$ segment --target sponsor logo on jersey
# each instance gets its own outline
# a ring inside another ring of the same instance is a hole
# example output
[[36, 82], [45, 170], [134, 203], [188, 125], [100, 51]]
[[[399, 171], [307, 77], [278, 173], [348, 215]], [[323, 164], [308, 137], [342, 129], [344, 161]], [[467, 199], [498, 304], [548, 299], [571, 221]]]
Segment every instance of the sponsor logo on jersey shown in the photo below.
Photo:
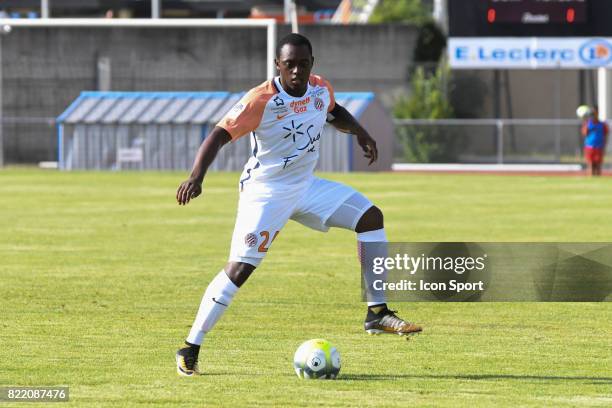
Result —
[[302, 113], [306, 112], [308, 107], [307, 105], [310, 103], [311, 99], [310, 97], [305, 97], [307, 98], [295, 101], [292, 101], [289, 105], [292, 110], [296, 113]]
[[284, 105], [284, 101], [278, 94], [273, 100], [273, 101], [278, 108], [278, 106], [282, 106]]
[[249, 233], [245, 236], [244, 240], [245, 244], [249, 247], [254, 247], [257, 243], [257, 236], [253, 233]]
[[276, 117], [277, 120], [281, 120], [283, 118], [289, 113], [290, 113], [290, 108], [286, 105], [285, 104], [284, 100], [278, 96], [276, 96], [273, 100], [275, 106], [271, 105], [270, 110]]
[[278, 107], [273, 107], [270, 109], [272, 113], [279, 115], [282, 114], [287, 113], [289, 112], [289, 108], [286, 106], [282, 106]]
[[283, 126], [283, 129], [289, 132], [282, 138], [285, 138], [292, 137], [292, 141], [295, 143], [297, 135], [298, 136], [300, 136], [304, 134], [303, 130], [304, 129], [300, 130], [304, 124], [305, 123], [301, 123], [296, 126], [295, 121], [291, 119], [291, 127], [287, 127]]
[[316, 97], [315, 100], [315, 108], [320, 111], [324, 108], [324, 103], [322, 99], [318, 97]]
[[308, 93], [309, 96], [318, 97], [324, 94], [325, 90], [324, 88], [317, 87], [313, 89]]

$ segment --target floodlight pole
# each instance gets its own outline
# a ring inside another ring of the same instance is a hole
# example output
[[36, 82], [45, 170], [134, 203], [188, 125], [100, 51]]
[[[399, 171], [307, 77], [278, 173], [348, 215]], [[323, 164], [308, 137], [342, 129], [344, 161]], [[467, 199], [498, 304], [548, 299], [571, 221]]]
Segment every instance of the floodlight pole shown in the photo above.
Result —
[[292, 32], [295, 33], [299, 33], [298, 16], [297, 10], [297, 6], [295, 2], [295, 0], [291, 0], [291, 22]]
[[598, 81], [597, 88], [598, 94], [597, 96], [599, 112], [599, 118], [602, 120], [607, 120], [612, 118], [612, 97], [610, 87], [610, 69], [605, 67], [597, 68], [597, 77]]
[[284, 0], [284, 20], [285, 24], [291, 23], [291, 29], [292, 33], [298, 33], [299, 31], [297, 12], [297, 6], [295, 0]]
[[276, 73], [275, 60], [275, 52], [277, 37], [277, 27], [275, 22], [272, 24], [267, 24], [267, 52], [266, 71], [267, 79], [270, 79], [274, 77]]
[[448, 8], [446, 0], [434, 0], [433, 7], [433, 19], [437, 22], [439, 27], [445, 32], [443, 33], [448, 33]]
[[161, 15], [161, 4], [160, 0], [151, 0], [151, 18], [154, 19], [159, 19]]
[[41, 18], [45, 18], [44, 19], [50, 18], [49, 5], [49, 0], [41, 0]]
[[3, 27], [0, 27], [0, 168], [4, 167], [4, 159], [3, 136], [3, 78], [2, 63], [3, 65], [2, 57], [2, 53]]
[[4, 122], [3, 111], [3, 58], [2, 56], [3, 38], [4, 35], [8, 35], [11, 31], [11, 26], [4, 24], [0, 24], [0, 168], [4, 167], [4, 159], [3, 136], [3, 126]]
[[286, 24], [290, 22], [291, 20], [291, 6], [292, 0], [284, 0], [284, 23]]
[[[555, 119], [558, 121], [561, 117], [561, 88], [562, 86], [561, 69], [560, 63], [558, 63], [556, 68], [556, 72], [555, 74], [556, 78], [555, 95]], [[558, 163], [561, 163], [561, 125], [557, 122], [555, 129], [555, 140], [554, 144], [555, 148], [555, 158]]]

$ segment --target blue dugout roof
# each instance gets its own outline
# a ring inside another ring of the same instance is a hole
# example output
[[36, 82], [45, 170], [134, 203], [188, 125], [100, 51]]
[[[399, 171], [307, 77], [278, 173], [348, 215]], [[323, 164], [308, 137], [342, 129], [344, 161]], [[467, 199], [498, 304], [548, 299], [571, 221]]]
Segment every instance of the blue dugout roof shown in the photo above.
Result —
[[[57, 119], [60, 124], [89, 124], [93, 125], [120, 124], [195, 124], [217, 123], [222, 117], [241, 97], [243, 93], [217, 92], [110, 92], [84, 91]], [[336, 101], [357, 117], [361, 116], [374, 97], [372, 92], [337, 92], [335, 95]]]

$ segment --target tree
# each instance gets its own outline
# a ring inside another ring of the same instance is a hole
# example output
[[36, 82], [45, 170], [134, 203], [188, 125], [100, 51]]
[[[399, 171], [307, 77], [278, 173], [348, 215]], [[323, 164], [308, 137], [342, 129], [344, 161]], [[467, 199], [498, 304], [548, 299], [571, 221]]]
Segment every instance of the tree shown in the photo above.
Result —
[[431, 11], [424, 7], [421, 0], [380, 0], [370, 18], [369, 22], [374, 24], [383, 23], [413, 23], [420, 26], [432, 20]]
[[428, 21], [419, 26], [419, 33], [414, 53], [414, 60], [416, 63], [423, 62], [438, 62], [440, 59], [446, 46], [446, 37], [434, 21]]
[[[447, 97], [446, 89], [450, 73], [448, 67], [439, 67], [434, 73], [428, 74], [421, 66], [415, 70], [411, 82], [411, 93], [409, 97], [401, 97], [394, 106], [394, 116], [398, 118], [419, 119], [441, 119], [453, 117], [453, 109]], [[461, 135], [446, 128], [441, 128], [434, 126], [402, 126], [397, 129], [398, 136], [404, 148], [404, 158], [410, 162], [441, 162], [456, 161], [458, 143]]]

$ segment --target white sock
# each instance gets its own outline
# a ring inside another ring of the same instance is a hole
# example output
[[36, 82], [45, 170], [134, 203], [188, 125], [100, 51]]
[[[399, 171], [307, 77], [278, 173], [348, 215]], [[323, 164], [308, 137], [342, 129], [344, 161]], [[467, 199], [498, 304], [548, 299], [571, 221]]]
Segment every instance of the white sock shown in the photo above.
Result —
[[359, 233], [357, 233], [357, 237], [358, 241], [365, 242], [386, 242], [387, 240], [386, 234], [384, 228], [376, 230]]
[[186, 341], [192, 344], [200, 345], [206, 333], [211, 330], [230, 304], [233, 298], [239, 289], [229, 278], [223, 269], [209, 284], [204, 294], [196, 317]]
[[[384, 228], [376, 230], [359, 233], [357, 235], [359, 250], [359, 256], [360, 262], [364, 262], [361, 255], [361, 243], [366, 242], [387, 242], [386, 234]], [[367, 301], [367, 306], [374, 306], [379, 304], [386, 303], [386, 300], [383, 293], [372, 293], [373, 297]], [[370, 255], [378, 257], [388, 257], [387, 245], [383, 245], [378, 248], [379, 253]], [[386, 280], [386, 272], [379, 276], [382, 280]], [[372, 276], [369, 272], [367, 276]]]

